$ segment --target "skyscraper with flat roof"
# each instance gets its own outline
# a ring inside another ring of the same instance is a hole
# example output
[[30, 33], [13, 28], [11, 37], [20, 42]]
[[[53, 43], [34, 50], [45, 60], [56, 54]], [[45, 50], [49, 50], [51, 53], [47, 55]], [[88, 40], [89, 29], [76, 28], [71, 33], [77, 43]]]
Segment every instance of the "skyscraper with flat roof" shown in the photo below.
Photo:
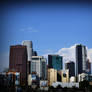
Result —
[[10, 46], [10, 50], [9, 63], [9, 70], [12, 71], [20, 72], [20, 83], [23, 84], [27, 84], [27, 50], [26, 46], [18, 45], [14, 45], [16, 46]]
[[31, 75], [34, 71], [40, 79], [46, 79], [47, 77], [47, 68], [46, 59], [42, 56], [32, 56], [31, 69]]
[[76, 75], [83, 73], [87, 72], [86, 71], [86, 67], [87, 57], [87, 53], [86, 46], [84, 46], [81, 44], [77, 45], [76, 46]]

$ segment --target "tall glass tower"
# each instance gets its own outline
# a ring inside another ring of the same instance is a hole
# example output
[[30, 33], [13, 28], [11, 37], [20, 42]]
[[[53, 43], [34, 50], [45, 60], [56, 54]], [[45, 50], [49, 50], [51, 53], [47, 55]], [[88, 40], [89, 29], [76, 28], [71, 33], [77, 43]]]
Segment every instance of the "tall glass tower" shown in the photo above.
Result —
[[48, 55], [48, 64], [49, 68], [53, 68], [57, 70], [62, 70], [63, 68], [63, 63], [62, 56], [56, 55]]
[[80, 44], [78, 45], [76, 45], [76, 75], [83, 73], [87, 72], [86, 71], [86, 67], [87, 57], [87, 53], [86, 46], [84, 46]]

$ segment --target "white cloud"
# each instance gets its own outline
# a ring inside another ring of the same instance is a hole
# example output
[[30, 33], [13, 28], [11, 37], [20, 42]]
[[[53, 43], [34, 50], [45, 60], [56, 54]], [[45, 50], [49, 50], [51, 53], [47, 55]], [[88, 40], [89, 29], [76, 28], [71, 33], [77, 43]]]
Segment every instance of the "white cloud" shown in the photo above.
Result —
[[[75, 57], [75, 51], [76, 43], [75, 45], [71, 46], [68, 48], [62, 48], [56, 53], [63, 56], [65, 61], [70, 60], [71, 60], [75, 61], [76, 60]], [[91, 63], [92, 61], [92, 48], [88, 49], [87, 47], [87, 57], [90, 61]]]
[[59, 55], [63, 56], [64, 62], [70, 60], [75, 61], [75, 48], [76, 44], [68, 48], [62, 48], [56, 53]]
[[33, 27], [29, 27], [27, 28], [22, 28], [21, 31], [26, 32], [31, 32], [35, 33], [39, 31], [32, 28]]
[[47, 53], [42, 56], [47, 57], [48, 57], [48, 54], [57, 54], [61, 56], [63, 56], [64, 62], [70, 60], [76, 61], [75, 60], [75, 48], [76, 44], [68, 48], [62, 48], [56, 52], [52, 53], [54, 52]]
[[90, 61], [91, 63], [92, 61], [92, 49], [87, 49], [88, 58]]

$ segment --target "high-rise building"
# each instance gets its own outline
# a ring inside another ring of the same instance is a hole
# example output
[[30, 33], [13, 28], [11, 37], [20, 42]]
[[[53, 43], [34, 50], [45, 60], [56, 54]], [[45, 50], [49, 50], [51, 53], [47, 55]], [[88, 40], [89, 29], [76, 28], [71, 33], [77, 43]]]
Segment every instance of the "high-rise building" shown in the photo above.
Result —
[[56, 55], [48, 55], [48, 66], [49, 68], [53, 68], [57, 70], [62, 70], [63, 68], [63, 63], [62, 56]]
[[18, 45], [14, 45], [16, 46], [10, 46], [10, 50], [9, 63], [9, 70], [11, 71], [12, 70], [13, 71], [20, 72], [20, 83], [23, 84], [27, 84], [27, 50], [26, 46]]
[[22, 44], [27, 47], [28, 60], [29, 61], [33, 60], [32, 59], [33, 48], [33, 44], [32, 41], [23, 41]]
[[31, 69], [31, 75], [34, 71], [40, 79], [46, 79], [47, 66], [46, 62], [47, 63], [45, 58], [42, 57], [44, 56], [32, 56]]
[[76, 46], [76, 75], [83, 73], [87, 72], [86, 71], [86, 65], [87, 57], [87, 53], [86, 46], [81, 45], [81, 44], [77, 45]]
[[87, 67], [86, 65], [87, 71], [86, 70], [87, 74], [91, 74], [91, 61], [90, 63], [89, 59], [87, 59], [87, 65], [86, 63]]
[[47, 77], [48, 81], [48, 85], [51, 86], [53, 84], [51, 83], [57, 82], [57, 70], [53, 69], [54, 68], [49, 68], [48, 71], [48, 79]]
[[27, 64], [28, 68], [27, 66], [28, 72], [26, 73], [30, 74], [31, 68], [31, 64], [33, 51], [33, 45], [32, 41], [23, 41], [22, 44], [27, 47], [27, 50], [28, 60], [26, 60], [30, 62], [27, 62]]
[[72, 61], [68, 61], [70, 62], [66, 62], [65, 65], [65, 69], [69, 69], [69, 79], [71, 76], [75, 76], [75, 63]]

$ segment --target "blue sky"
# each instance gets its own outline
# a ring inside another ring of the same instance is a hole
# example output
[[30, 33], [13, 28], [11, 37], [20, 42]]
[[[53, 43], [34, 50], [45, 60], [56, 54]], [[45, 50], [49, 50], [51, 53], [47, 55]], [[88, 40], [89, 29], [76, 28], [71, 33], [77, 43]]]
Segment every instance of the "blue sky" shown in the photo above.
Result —
[[[22, 3], [10, 4], [7, 3], [2, 6], [0, 20], [1, 29], [0, 32], [0, 40], [1, 44], [0, 53], [1, 55], [5, 53], [9, 53], [9, 47], [10, 45], [19, 44], [24, 40], [29, 40], [33, 41], [34, 49], [37, 50], [39, 55], [42, 55], [46, 53], [51, 50], [51, 51], [55, 52], [62, 48], [67, 48], [77, 43], [81, 43], [85, 45], [89, 48], [92, 48], [92, 8], [92, 4], [88, 3], [82, 3], [84, 2], [78, 3], [66, 3], [61, 2], [59, 3], [34, 3], [30, 4], [26, 3], [27, 4]], [[3, 59], [1, 56], [2, 60], [0, 61], [3, 61]]]

